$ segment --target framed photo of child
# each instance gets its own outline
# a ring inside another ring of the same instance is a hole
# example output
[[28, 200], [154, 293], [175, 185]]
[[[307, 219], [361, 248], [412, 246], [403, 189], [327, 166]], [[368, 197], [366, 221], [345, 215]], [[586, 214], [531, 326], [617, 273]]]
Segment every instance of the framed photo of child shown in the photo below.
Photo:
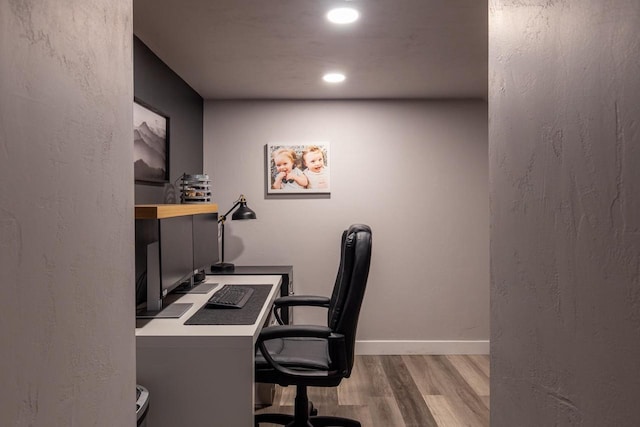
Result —
[[315, 142], [313, 143], [268, 143], [266, 149], [266, 181], [268, 194], [300, 193], [330, 193], [330, 151], [328, 142]]

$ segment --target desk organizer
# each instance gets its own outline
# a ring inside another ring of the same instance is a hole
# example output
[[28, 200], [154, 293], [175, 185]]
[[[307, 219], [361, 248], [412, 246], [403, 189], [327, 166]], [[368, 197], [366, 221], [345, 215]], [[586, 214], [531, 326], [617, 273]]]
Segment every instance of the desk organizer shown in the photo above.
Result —
[[188, 175], [184, 174], [181, 178], [181, 201], [183, 204], [212, 203], [211, 182], [207, 174]]

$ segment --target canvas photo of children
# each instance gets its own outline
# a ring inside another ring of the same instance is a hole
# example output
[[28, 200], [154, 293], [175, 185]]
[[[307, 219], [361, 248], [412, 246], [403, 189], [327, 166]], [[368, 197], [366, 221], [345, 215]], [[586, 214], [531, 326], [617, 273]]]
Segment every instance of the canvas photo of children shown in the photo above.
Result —
[[329, 142], [324, 142], [300, 144], [272, 143], [266, 145], [266, 154], [267, 186], [268, 193], [274, 194], [283, 193], [330, 193], [329, 156]]

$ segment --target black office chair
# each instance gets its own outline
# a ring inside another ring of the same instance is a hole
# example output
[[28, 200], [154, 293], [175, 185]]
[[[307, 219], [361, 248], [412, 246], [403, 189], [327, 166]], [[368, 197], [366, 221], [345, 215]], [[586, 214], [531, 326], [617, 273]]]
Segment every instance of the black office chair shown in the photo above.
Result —
[[357, 324], [368, 276], [371, 254], [371, 229], [366, 225], [357, 224], [349, 227], [342, 236], [340, 265], [331, 298], [315, 296], [301, 296], [295, 295], [278, 298], [273, 305], [276, 312], [294, 306], [307, 306], [324, 307], [328, 309], [328, 326], [304, 325], [279, 325], [263, 328], [257, 343], [255, 382], [277, 384], [284, 386], [295, 385], [297, 389], [293, 415], [267, 413], [255, 415], [255, 425], [262, 423], [271, 423], [293, 427], [302, 426], [332, 426], [361, 427], [360, 422], [346, 418], [317, 415], [317, 411], [309, 401], [307, 393], [307, 386], [324, 387], [335, 387], [344, 379], [350, 376], [354, 360], [354, 352]]

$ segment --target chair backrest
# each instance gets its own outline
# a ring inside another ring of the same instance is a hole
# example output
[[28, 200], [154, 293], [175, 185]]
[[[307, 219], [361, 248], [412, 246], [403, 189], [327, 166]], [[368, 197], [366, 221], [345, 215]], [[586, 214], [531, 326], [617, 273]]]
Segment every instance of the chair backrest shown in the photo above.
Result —
[[332, 294], [328, 315], [328, 327], [337, 333], [344, 335], [347, 355], [347, 369], [349, 375], [353, 365], [357, 324], [367, 282], [370, 264], [372, 241], [371, 230], [369, 226], [361, 224], [354, 224], [343, 233], [342, 238], [340, 263], [334, 288]]

